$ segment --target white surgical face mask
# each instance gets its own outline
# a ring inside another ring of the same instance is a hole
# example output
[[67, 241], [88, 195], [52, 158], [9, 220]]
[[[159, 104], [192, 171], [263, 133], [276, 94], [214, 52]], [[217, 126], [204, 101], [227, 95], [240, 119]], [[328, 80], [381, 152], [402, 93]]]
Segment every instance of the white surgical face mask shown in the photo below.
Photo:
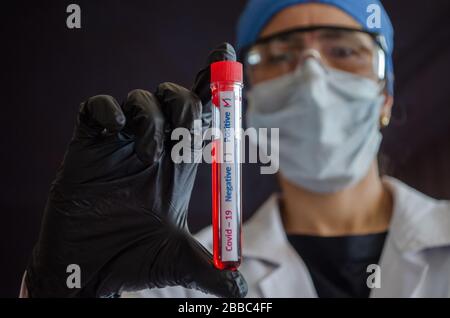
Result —
[[247, 115], [248, 126], [258, 128], [279, 128], [280, 140], [279, 145], [269, 145], [273, 147], [279, 147], [280, 160], [279, 164], [282, 175], [295, 184], [314, 192], [323, 193], [335, 192], [355, 184], [366, 175], [376, 156], [381, 140], [379, 129], [379, 118], [385, 98], [381, 93], [381, 85], [373, 80], [342, 71], [326, 68], [316, 59], [309, 58], [297, 71], [279, 78], [255, 85], [248, 93], [249, 109]]

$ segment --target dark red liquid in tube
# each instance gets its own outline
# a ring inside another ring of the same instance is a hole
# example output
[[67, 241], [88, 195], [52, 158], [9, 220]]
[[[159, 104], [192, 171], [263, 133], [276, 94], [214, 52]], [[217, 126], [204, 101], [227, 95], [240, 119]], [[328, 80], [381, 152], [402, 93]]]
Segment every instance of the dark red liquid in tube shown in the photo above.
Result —
[[236, 270], [241, 262], [241, 139], [242, 117], [242, 64], [232, 61], [222, 61], [211, 64], [211, 79], [213, 123], [212, 166], [212, 191], [213, 255], [215, 267], [222, 270]]

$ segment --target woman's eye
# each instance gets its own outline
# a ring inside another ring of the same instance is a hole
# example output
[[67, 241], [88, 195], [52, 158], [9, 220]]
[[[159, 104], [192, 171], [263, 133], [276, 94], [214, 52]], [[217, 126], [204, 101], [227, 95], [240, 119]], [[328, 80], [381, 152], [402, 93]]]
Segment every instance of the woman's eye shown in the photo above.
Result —
[[332, 57], [333, 56], [337, 58], [346, 58], [353, 57], [358, 55], [358, 52], [352, 48], [348, 47], [333, 47], [331, 50]]
[[283, 54], [278, 54], [269, 56], [267, 62], [272, 65], [274, 65], [291, 62], [293, 57], [291, 53], [285, 53]]

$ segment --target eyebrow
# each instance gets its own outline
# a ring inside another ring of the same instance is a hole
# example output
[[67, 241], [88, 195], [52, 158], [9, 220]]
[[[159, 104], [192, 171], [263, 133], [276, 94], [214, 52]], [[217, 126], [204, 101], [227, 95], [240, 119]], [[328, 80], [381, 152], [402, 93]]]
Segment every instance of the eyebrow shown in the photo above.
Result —
[[[323, 30], [323, 33], [320, 34], [320, 37], [324, 39], [343, 39], [348, 38], [350, 33], [346, 31], [340, 30]], [[362, 47], [363, 45], [366, 49], [374, 45], [375, 43], [373, 39], [368, 34], [364, 33], [357, 33], [356, 37], [360, 40]]]
[[333, 38], [331, 39], [341, 38], [348, 37], [346, 36], [350, 33], [349, 32], [341, 30], [331, 30], [323, 29], [325, 30], [321, 30], [320, 35], [321, 37], [326, 38]]

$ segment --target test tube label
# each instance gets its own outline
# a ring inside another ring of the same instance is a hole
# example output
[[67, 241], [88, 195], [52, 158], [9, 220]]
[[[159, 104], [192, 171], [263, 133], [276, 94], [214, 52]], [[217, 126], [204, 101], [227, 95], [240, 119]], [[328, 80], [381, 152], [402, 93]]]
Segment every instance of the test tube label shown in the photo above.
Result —
[[223, 140], [222, 145], [221, 181], [221, 214], [220, 218], [221, 230], [221, 259], [223, 262], [232, 261], [238, 261], [238, 224], [237, 197], [236, 192], [238, 188], [236, 184], [237, 180], [237, 166], [239, 162], [236, 157], [236, 112], [235, 110], [236, 98], [240, 98], [232, 91], [223, 91], [219, 93], [220, 103], [220, 111], [221, 115], [220, 126]]

